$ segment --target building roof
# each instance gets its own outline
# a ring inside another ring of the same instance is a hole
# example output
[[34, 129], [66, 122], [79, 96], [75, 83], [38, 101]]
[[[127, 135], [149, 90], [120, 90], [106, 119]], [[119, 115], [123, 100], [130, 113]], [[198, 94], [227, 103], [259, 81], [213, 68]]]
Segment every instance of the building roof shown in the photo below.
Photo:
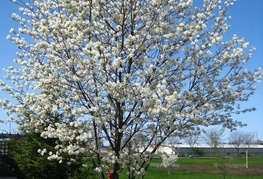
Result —
[[[242, 144], [238, 147], [241, 148], [263, 148], [263, 145], [258, 144], [254, 144], [246, 145]], [[232, 144], [221, 144], [217, 147], [220, 148], [236, 148], [236, 145]], [[211, 148], [211, 146], [207, 144], [198, 144], [194, 145], [194, 148]], [[180, 148], [193, 148], [190, 145], [186, 144], [176, 144], [175, 147]]]

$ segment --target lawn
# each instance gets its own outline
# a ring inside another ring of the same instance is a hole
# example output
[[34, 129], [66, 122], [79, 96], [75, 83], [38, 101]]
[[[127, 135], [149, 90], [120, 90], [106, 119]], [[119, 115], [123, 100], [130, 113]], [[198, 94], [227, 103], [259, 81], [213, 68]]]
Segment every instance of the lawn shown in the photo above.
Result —
[[[206, 179], [222, 179], [223, 177], [220, 172], [221, 172], [216, 165], [218, 159], [214, 158], [179, 158], [176, 163], [180, 166], [175, 167], [171, 169], [169, 174], [167, 169], [155, 167], [156, 166], [151, 166], [148, 171], [145, 179], [154, 179], [158, 178], [167, 179], [201, 179], [205, 178]], [[247, 169], [245, 166], [246, 158], [228, 158], [224, 160], [223, 167], [225, 167], [226, 179], [263, 179], [263, 158], [249, 158], [249, 166]], [[161, 162], [161, 159], [152, 159], [152, 163], [156, 164]]]
[[[177, 162], [175, 162], [181, 166], [215, 166], [213, 165], [217, 162], [216, 158], [195, 158], [179, 157]], [[263, 157], [254, 157], [248, 159], [249, 163], [249, 165], [254, 166], [262, 166], [263, 168]], [[246, 163], [246, 159], [243, 157], [239, 157], [241, 158], [228, 158], [228, 162], [232, 164], [244, 164]], [[153, 160], [152, 158], [152, 163], [161, 163], [161, 159], [159, 158], [154, 158]]]

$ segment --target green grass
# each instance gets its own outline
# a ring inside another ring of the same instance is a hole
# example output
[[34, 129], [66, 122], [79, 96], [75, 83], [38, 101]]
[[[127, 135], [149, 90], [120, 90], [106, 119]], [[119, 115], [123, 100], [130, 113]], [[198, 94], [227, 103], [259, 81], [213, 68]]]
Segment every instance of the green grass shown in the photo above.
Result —
[[[181, 166], [215, 166], [213, 165], [217, 162], [216, 158], [193, 158], [179, 157], [176, 163], [180, 165]], [[248, 163], [252, 166], [263, 166], [263, 158], [258, 157], [256, 158], [249, 158]], [[246, 159], [244, 158], [228, 158], [228, 163], [233, 164], [246, 164]], [[154, 158], [152, 161], [152, 163], [161, 163], [161, 159], [157, 158]]]
[[[263, 156], [262, 158], [258, 157], [256, 158], [248, 158], [248, 161], [249, 165], [254, 166], [263, 166]], [[232, 162], [234, 163], [241, 164], [245, 164], [246, 160], [245, 158], [232, 158]]]
[[[168, 170], [160, 169], [156, 169], [150, 168], [146, 175], [145, 179], [220, 179], [224, 178], [219, 174], [207, 173], [195, 173], [187, 171], [172, 171], [169, 175], [167, 171]], [[262, 179], [262, 176], [226, 176], [226, 179]]]
[[[169, 174], [167, 169], [164, 169], [151, 166], [148, 170], [145, 179], [199, 179], [223, 179], [222, 175], [218, 172], [211, 173], [210, 171], [192, 172], [188, 170], [184, 169], [177, 168], [176, 170], [172, 170]], [[199, 167], [197, 166], [210, 167], [214, 167], [215, 163], [217, 162], [216, 158], [179, 158], [177, 162], [176, 163], [180, 165], [182, 168], [185, 166], [193, 166]], [[257, 175], [249, 174], [251, 175], [243, 176], [238, 176], [228, 175], [227, 174], [226, 179], [263, 179], [262, 175]], [[245, 166], [246, 159], [244, 158], [227, 158], [227, 163], [231, 165], [241, 165]], [[249, 166], [262, 166], [263, 168], [263, 158], [249, 158]], [[154, 159], [153, 158], [152, 163], [161, 163], [161, 159]], [[246, 168], [243, 169], [246, 170]]]
[[168, 171], [164, 169], [150, 168], [148, 171], [146, 176], [145, 179], [177, 179], [186, 178], [197, 179], [206, 178], [204, 179], [211, 178], [216, 179], [215, 176], [215, 174], [203, 173], [194, 173], [186, 171], [171, 171], [169, 175], [168, 172]]
[[[161, 169], [155, 169], [151, 168], [147, 173], [147, 174], [145, 177], [145, 179], [221, 179], [223, 178], [222, 175], [218, 174], [208, 173], [195, 173], [187, 171], [173, 171], [169, 174], [168, 174], [167, 170]], [[262, 179], [262, 176], [226, 176], [226, 179]]]

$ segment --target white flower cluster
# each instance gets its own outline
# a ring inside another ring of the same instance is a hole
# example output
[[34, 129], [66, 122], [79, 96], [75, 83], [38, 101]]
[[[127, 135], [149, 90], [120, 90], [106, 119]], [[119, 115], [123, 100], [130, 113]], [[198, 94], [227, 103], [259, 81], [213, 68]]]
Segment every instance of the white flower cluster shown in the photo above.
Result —
[[162, 160], [161, 165], [162, 166], [166, 168], [172, 167], [177, 160], [178, 160], [178, 155], [180, 154], [171, 154], [169, 155], [165, 153], [164, 152], [161, 156]]

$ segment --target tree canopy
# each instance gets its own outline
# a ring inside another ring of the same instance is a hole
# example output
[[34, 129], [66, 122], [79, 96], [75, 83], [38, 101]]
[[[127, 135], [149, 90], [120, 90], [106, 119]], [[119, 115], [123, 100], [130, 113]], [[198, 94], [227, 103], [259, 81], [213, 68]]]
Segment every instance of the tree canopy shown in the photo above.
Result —
[[245, 39], [234, 35], [229, 39], [224, 38], [229, 28], [227, 9], [234, 4], [235, 0], [205, 0], [200, 7], [193, 7], [193, 0], [114, 0], [110, 1], [102, 0], [32, 0], [29, 4], [20, 0], [14, 2], [20, 5], [20, 13], [13, 13], [12, 17], [21, 26], [16, 29], [12, 28], [7, 38], [13, 42], [19, 48], [14, 66], [6, 69], [7, 77], [11, 83], [1, 81], [1, 90], [8, 92], [14, 100], [1, 99], [1, 106], [6, 109], [11, 119], [16, 121], [22, 130], [33, 130], [42, 137], [56, 139], [55, 153], [42, 148], [48, 159], [63, 162], [63, 153], [74, 157], [84, 153], [92, 157], [95, 161], [97, 173], [104, 179], [106, 170], [113, 170], [113, 177], [117, 178], [124, 168], [129, 179], [139, 175], [144, 176], [152, 155], [170, 136], [183, 136], [201, 126], [220, 125], [227, 128], [232, 129], [243, 124], [233, 119], [232, 114], [251, 111], [255, 108], [242, 108], [241, 103], [248, 100], [256, 88], [255, 84], [261, 80], [262, 74], [261, 68], [251, 72], [244, 67], [250, 59], [254, 48], [249, 46]]

